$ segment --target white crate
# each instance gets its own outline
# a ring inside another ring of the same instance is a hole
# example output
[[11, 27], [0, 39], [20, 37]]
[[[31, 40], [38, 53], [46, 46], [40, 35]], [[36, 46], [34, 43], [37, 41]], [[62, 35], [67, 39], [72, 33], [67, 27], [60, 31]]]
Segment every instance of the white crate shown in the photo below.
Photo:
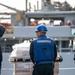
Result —
[[[33, 67], [33, 63], [31, 62], [14, 62], [14, 68], [13, 75], [32, 75]], [[54, 73], [54, 75], [58, 75], [59, 73], [59, 62], [55, 62]]]
[[58, 75], [59, 73], [59, 62], [55, 62], [54, 69], [54, 75]]
[[31, 62], [14, 62], [14, 64], [13, 75], [31, 75], [32, 73], [33, 67], [33, 63]]

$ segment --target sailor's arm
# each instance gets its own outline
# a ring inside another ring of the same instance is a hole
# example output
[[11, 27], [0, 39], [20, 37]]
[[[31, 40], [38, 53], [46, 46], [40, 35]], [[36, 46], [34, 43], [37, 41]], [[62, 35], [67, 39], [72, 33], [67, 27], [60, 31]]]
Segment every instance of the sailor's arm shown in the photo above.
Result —
[[2, 37], [4, 33], [6, 28], [4, 28], [6, 27], [0, 24], [0, 37]]

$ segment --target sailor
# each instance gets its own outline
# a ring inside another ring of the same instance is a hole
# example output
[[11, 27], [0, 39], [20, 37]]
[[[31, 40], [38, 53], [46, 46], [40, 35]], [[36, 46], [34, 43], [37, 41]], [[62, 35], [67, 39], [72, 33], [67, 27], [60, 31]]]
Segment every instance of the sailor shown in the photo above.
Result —
[[35, 32], [36, 32], [37, 39], [33, 40], [30, 45], [30, 57], [34, 65], [34, 67], [32, 75], [54, 75], [54, 63], [57, 56], [57, 50], [55, 42], [53, 39], [46, 36], [46, 32], [48, 31], [47, 27], [44, 25], [39, 25], [36, 30]]
[[75, 64], [75, 52], [74, 54], [74, 58], [73, 59]]
[[[0, 24], [0, 39], [2, 37], [5, 31], [5, 26], [4, 26]], [[1, 44], [1, 40], [0, 42], [0, 75], [1, 75], [1, 71], [2, 59], [3, 61], [2, 57], [2, 53]]]

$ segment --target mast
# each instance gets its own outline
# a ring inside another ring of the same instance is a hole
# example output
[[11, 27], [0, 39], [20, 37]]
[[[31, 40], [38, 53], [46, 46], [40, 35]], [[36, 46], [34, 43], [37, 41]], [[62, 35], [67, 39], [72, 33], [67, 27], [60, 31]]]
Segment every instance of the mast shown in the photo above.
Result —
[[45, 11], [53, 11], [54, 9], [53, 1], [54, 2], [53, 0], [42, 0], [41, 4], [42, 2], [42, 10]]

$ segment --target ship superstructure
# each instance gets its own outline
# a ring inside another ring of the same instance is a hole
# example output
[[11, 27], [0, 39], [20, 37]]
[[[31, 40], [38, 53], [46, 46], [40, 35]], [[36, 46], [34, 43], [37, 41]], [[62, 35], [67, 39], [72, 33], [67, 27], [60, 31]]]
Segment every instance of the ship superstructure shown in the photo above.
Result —
[[[16, 43], [20, 43], [24, 41], [25, 40], [34, 40], [32, 39], [36, 38], [35, 30], [37, 25], [38, 24], [42, 23], [46, 25], [48, 29], [47, 36], [54, 38], [56, 40], [59, 47], [60, 48], [69, 48], [74, 47], [74, 43], [75, 39], [74, 38], [75, 34], [73, 21], [75, 20], [75, 12], [73, 11], [67, 11], [69, 12], [65, 11], [53, 11], [45, 12], [42, 11], [38, 12], [25, 12], [25, 17], [26, 15], [24, 22], [25, 23], [24, 25], [22, 19], [21, 21], [17, 21], [16, 17], [16, 13], [10, 13], [11, 17], [11, 23], [12, 25], [7, 27], [6, 31], [1, 41], [3, 43], [2, 45], [5, 49], [5, 50], [3, 48], [3, 51], [6, 51], [7, 45], [9, 47], [10, 47], [14, 44]], [[71, 25], [67, 25], [67, 23], [68, 19], [71, 23]], [[49, 21], [53, 20], [55, 21], [53, 24]], [[62, 21], [64, 22], [61, 26], [60, 22]], [[8, 51], [10, 50], [11, 53], [11, 50], [9, 49], [7, 49]], [[57, 23], [54, 23], [56, 22], [57, 20]], [[34, 21], [31, 21], [32, 20]]]
[[[44, 0], [44, 1], [42, 0], [42, 6], [42, 10], [41, 11], [37, 10], [39, 11], [30, 12], [32, 11], [22, 11], [15, 8], [10, 7], [10, 6], [5, 5], [1, 3], [0, 4], [1, 5], [12, 10], [17, 11], [14, 13], [0, 13], [0, 15], [4, 15], [9, 16], [5, 18], [1, 17], [1, 21], [7, 19], [7, 20], [11, 19], [10, 20], [11, 25], [9, 27], [9, 24], [6, 28], [6, 31], [3, 37], [4, 38], [1, 38], [2, 45], [3, 51], [4, 52], [11, 52], [12, 50], [12, 45], [14, 45], [16, 43], [20, 43], [24, 41], [25, 40], [31, 41], [32, 40], [36, 38], [35, 30], [36, 28], [39, 24], [43, 24], [47, 26], [48, 29], [47, 36], [50, 37], [54, 38], [56, 42], [60, 52], [63, 51], [75, 51], [75, 29], [74, 31], [75, 27], [75, 11], [56, 11], [54, 10], [55, 9], [50, 6], [53, 6], [54, 8], [53, 3], [52, 0]], [[50, 7], [53, 9], [51, 10], [46, 8]], [[44, 10], [45, 8], [48, 10], [45, 10]], [[44, 7], [44, 9], [43, 10], [43, 7]]]
[[[24, 11], [20, 11], [18, 10], [19, 13], [0, 13], [0, 15], [6, 15], [10, 16], [5, 18], [1, 17], [1, 20], [8, 19], [10, 19], [11, 26], [7, 26], [6, 31], [4, 35], [1, 39], [1, 42], [3, 53], [6, 52], [4, 53], [8, 52], [7, 53], [12, 51], [12, 47], [14, 44], [21, 43], [25, 40], [30, 41], [30, 42], [36, 38], [35, 30], [36, 28], [39, 24], [43, 24], [47, 26], [48, 30], [47, 35], [48, 37], [52, 37], [55, 40], [58, 47], [59, 52], [63, 57], [63, 61], [59, 67], [60, 67], [60, 75], [65, 74], [71, 75], [71, 73], [73, 73], [75, 69], [74, 65], [75, 65], [73, 62], [71, 62], [73, 58], [73, 55], [75, 51], [75, 11], [56, 11], [54, 10], [54, 6], [52, 2], [52, 0], [42, 0], [42, 8], [41, 6], [42, 10], [40, 11], [41, 10], [35, 11], [33, 12], [28, 10]], [[13, 8], [3, 4], [0, 4], [6, 7], [11, 9]], [[69, 63], [65, 65], [65, 62], [67, 62]], [[68, 57], [69, 59], [69, 60], [67, 59]], [[67, 65], [68, 69], [66, 67]], [[14, 10], [15, 10], [17, 9], [13, 9]]]

